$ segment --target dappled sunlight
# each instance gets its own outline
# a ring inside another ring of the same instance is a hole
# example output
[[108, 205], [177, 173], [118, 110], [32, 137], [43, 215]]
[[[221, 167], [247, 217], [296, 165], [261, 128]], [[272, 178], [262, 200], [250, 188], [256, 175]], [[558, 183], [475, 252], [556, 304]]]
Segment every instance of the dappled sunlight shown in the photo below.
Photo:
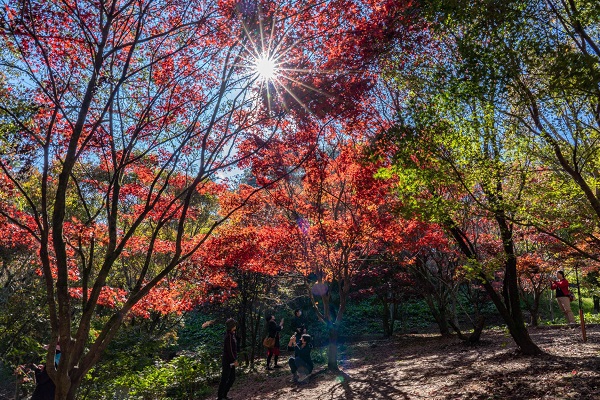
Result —
[[[306, 385], [296, 386], [290, 383], [288, 371], [266, 376], [261, 374], [248, 376], [246, 382], [232, 389], [232, 397], [259, 400], [266, 398], [315, 400], [332, 399], [364, 400], [381, 399], [469, 399], [494, 393], [501, 398], [532, 398], [533, 394], [546, 393], [547, 398], [564, 398], [567, 391], [590, 399], [589, 393], [600, 395], [600, 388], [593, 386], [594, 379], [600, 379], [600, 327], [589, 328], [587, 344], [583, 344], [576, 335], [565, 337], [561, 330], [536, 331], [531, 333], [535, 340], [540, 343], [562, 342], [547, 349], [551, 354], [538, 357], [525, 357], [517, 355], [513, 343], [506, 345], [504, 334], [497, 331], [484, 332], [484, 340], [478, 345], [468, 346], [455, 337], [445, 338], [433, 335], [402, 336], [393, 339], [347, 344], [340, 373], [320, 372]], [[555, 385], [555, 381], [566, 378], [573, 381], [573, 386]], [[567, 357], [563, 364], [556, 360], [563, 351]], [[267, 385], [251, 383], [255, 378]]]

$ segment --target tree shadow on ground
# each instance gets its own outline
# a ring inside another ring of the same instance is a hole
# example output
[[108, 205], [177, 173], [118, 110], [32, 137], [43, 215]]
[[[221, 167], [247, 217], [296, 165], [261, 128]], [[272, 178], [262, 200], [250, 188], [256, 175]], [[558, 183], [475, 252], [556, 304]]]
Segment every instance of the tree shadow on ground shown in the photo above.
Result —
[[521, 356], [516, 350], [511, 340], [503, 331], [487, 332], [481, 343], [470, 347], [455, 338], [432, 336], [397, 337], [392, 340], [371, 341], [351, 344], [340, 356], [340, 373], [328, 372], [323, 366], [318, 366], [310, 381], [302, 385], [294, 385], [291, 381], [291, 374], [287, 368], [272, 372], [261, 372], [243, 377], [232, 390], [231, 398], [249, 400], [280, 399], [326, 400], [423, 399], [543, 399], [566, 398], [585, 399], [600, 398], [600, 328], [588, 334], [588, 343], [584, 344], [576, 332], [569, 330], [554, 331], [550, 330], [531, 332], [535, 342], [549, 353], [536, 357]]

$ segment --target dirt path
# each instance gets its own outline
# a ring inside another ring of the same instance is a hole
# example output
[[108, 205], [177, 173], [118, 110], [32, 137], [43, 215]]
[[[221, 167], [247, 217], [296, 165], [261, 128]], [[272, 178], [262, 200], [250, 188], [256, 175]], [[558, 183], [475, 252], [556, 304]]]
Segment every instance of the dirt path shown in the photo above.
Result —
[[456, 338], [444, 338], [433, 335], [406, 335], [388, 340], [354, 343], [342, 354], [340, 363], [341, 373], [335, 374], [325, 371], [322, 365], [316, 365], [315, 374], [309, 383], [302, 385], [293, 384], [288, 370], [260, 371], [239, 378], [228, 395], [234, 400], [299, 399], [306, 400], [443, 399], [600, 399], [600, 327], [594, 326], [587, 330], [587, 342], [583, 344], [580, 329], [532, 329], [530, 333], [533, 339], [547, 354], [539, 357], [526, 357], [518, 355], [513, 340], [503, 332], [498, 330], [484, 332], [481, 343], [475, 346], [468, 346]]

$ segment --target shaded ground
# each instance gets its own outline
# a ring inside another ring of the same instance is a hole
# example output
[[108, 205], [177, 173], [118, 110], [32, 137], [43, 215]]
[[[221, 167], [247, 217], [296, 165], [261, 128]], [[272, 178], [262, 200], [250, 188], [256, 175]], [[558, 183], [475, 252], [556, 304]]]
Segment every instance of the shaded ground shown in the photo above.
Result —
[[309, 383], [302, 385], [291, 384], [289, 370], [283, 369], [267, 372], [263, 370], [238, 378], [228, 396], [236, 400], [295, 399], [310, 400], [437, 399], [600, 399], [600, 326], [590, 326], [587, 331], [587, 343], [583, 342], [580, 329], [560, 328], [530, 329], [533, 340], [548, 354], [538, 357], [519, 356], [511, 338], [501, 330], [483, 331], [481, 344], [468, 346], [455, 337], [445, 338], [433, 335], [405, 335], [388, 340], [360, 342], [349, 345], [341, 357], [341, 374], [325, 372], [323, 365], [316, 366], [314, 375]]

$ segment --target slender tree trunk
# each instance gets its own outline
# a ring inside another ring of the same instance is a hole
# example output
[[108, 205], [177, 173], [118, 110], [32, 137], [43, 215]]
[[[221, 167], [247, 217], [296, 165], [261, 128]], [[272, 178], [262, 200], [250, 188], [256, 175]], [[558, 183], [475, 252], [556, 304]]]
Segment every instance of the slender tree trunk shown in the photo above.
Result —
[[382, 312], [383, 325], [384, 333], [386, 337], [390, 337], [392, 334], [392, 329], [390, 325], [391, 314], [390, 309], [391, 311], [391, 304], [386, 301], [385, 297], [382, 297], [383, 313]]
[[335, 372], [339, 370], [337, 359], [337, 344], [338, 332], [336, 327], [333, 324], [329, 329], [328, 360], [328, 369]]
[[396, 300], [391, 304], [390, 308], [391, 312], [390, 331], [390, 336], [393, 335], [395, 326], [395, 322], [398, 312], [398, 304]]
[[[524, 355], [538, 355], [542, 353], [538, 346], [531, 339], [525, 326], [521, 310], [516, 277], [516, 259], [513, 252], [511, 258], [512, 237], [506, 238], [510, 231], [506, 229], [506, 225], [501, 223], [502, 219], [501, 217], [496, 220], [499, 223], [505, 252], [507, 255], [507, 260], [505, 266], [505, 304], [485, 275], [481, 275], [481, 281], [485, 290], [495, 304], [497, 309], [505, 322], [513, 339]], [[467, 241], [466, 236], [453, 221], [448, 220], [446, 225], [458, 244], [464, 255], [472, 259], [476, 260], [477, 258], [472, 246]]]
[[441, 304], [436, 308], [434, 299], [432, 297], [434, 296], [425, 296], [425, 300], [435, 321], [442, 336], [447, 336], [451, 335], [449, 326], [447, 320], [447, 313], [445, 308], [443, 304]]
[[533, 306], [531, 310], [531, 326], [536, 327], [539, 325], [539, 318], [540, 320], [539, 311], [540, 302], [542, 294], [543, 293], [534, 292], [534, 302]]

